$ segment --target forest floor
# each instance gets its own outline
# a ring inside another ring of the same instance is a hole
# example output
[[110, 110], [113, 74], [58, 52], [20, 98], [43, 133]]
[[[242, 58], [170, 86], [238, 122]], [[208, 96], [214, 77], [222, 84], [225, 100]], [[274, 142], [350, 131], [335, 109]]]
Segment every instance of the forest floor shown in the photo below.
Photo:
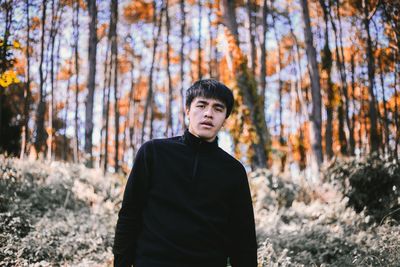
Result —
[[[88, 169], [81, 165], [56, 162], [50, 163], [9, 158], [0, 155], [0, 266], [112, 266], [112, 246], [117, 215], [121, 201], [126, 177], [114, 175], [103, 176], [100, 170]], [[385, 220], [379, 223], [371, 223], [369, 215], [359, 214], [346, 206], [346, 201], [332, 185], [327, 183], [311, 186], [307, 184], [300, 185], [287, 178], [278, 178], [264, 169], [250, 174], [250, 186], [252, 191], [257, 231], [259, 266], [400, 266], [400, 226], [393, 221]]]

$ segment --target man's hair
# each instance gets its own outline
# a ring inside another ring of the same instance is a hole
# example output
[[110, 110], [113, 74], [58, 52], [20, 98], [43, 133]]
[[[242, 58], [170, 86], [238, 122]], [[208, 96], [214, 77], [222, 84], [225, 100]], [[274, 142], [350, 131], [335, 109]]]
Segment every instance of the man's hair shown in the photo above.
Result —
[[226, 108], [226, 118], [228, 118], [231, 113], [234, 103], [234, 99], [232, 91], [226, 86], [224, 84], [213, 79], [203, 79], [195, 82], [186, 92], [186, 108], [189, 109], [192, 102], [196, 97], [202, 97], [216, 99], [220, 101], [225, 104]]

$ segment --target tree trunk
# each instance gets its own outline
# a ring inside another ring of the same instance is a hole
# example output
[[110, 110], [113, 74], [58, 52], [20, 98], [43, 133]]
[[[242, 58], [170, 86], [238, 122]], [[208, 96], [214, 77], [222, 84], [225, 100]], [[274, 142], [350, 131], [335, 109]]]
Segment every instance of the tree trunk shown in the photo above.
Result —
[[104, 69], [103, 78], [104, 78], [103, 82], [102, 99], [102, 125], [100, 133], [100, 165], [101, 167], [102, 165], [104, 170], [104, 165], [105, 161], [104, 162], [105, 154], [105, 148], [103, 145], [103, 141], [106, 129], [106, 118], [108, 113], [107, 108], [107, 100], [109, 92], [110, 83], [109, 82], [110, 78], [108, 74], [109, 74], [109, 70], [108, 69], [110, 66], [110, 43], [108, 39], [107, 41], [106, 52], [105, 51]]
[[397, 162], [399, 162], [399, 158], [398, 149], [400, 138], [400, 128], [398, 114], [399, 114], [398, 101], [397, 101], [399, 97], [397, 88], [398, 80], [397, 78], [399, 74], [399, 68], [398, 68], [400, 60], [399, 55], [400, 50], [393, 54], [395, 54], [394, 58], [394, 62], [398, 62], [395, 64], [394, 81], [394, 91], [395, 105], [394, 116], [393, 114], [395, 125], [395, 133], [396, 133], [394, 138], [395, 140], [395, 151], [394, 151]]
[[282, 100], [283, 94], [283, 90], [282, 71], [283, 67], [282, 66], [282, 58], [281, 54], [282, 54], [280, 42], [277, 31], [276, 26], [275, 28], [276, 22], [276, 18], [274, 13], [272, 16], [274, 28], [274, 36], [277, 44], [278, 54], [278, 65], [276, 66], [278, 75], [278, 89], [279, 109], [279, 140], [281, 145], [285, 144], [284, 143], [283, 141], [284, 139], [283, 135], [284, 135], [283, 131], [284, 131], [282, 115], [283, 111], [283, 104]]
[[[344, 56], [344, 50], [343, 39], [341, 17], [340, 12], [339, 1], [336, 1], [336, 8], [339, 25], [339, 40], [340, 44], [339, 46], [341, 52], [339, 56], [337, 41], [337, 33], [335, 29], [335, 31], [336, 54], [337, 54], [339, 69], [341, 80], [343, 91], [343, 95], [341, 98], [341, 103], [345, 102], [344, 103], [344, 115], [346, 122], [347, 127], [349, 131], [349, 135], [348, 139], [349, 139], [350, 146], [348, 149], [347, 140], [346, 138], [345, 142], [346, 150], [345, 154], [354, 155], [354, 146], [351, 144], [354, 144], [354, 138], [353, 131], [354, 125], [351, 121], [349, 115], [350, 117], [349, 104], [349, 98], [347, 81], [346, 68], [346, 64]], [[335, 24], [332, 18], [331, 24], [335, 26]], [[344, 102], [343, 100], [344, 97]]]
[[[50, 45], [51, 49], [50, 56], [50, 83], [51, 89], [50, 93], [49, 110], [48, 122], [49, 124], [48, 128], [47, 149], [47, 161], [51, 161], [53, 157], [52, 152], [54, 150], [53, 145], [53, 136], [54, 128], [53, 130], [54, 96], [54, 71], [55, 73], [54, 66], [54, 56], [55, 42], [58, 31], [59, 25], [59, 21], [61, 20], [62, 14], [61, 4], [59, 2], [56, 9], [55, 5], [55, 1], [52, 0], [51, 8], [52, 10], [52, 14], [50, 34]], [[61, 13], [59, 14], [60, 9]]]
[[86, 98], [85, 115], [85, 152], [88, 157], [86, 164], [89, 167], [93, 167], [92, 139], [93, 131], [93, 113], [94, 95], [95, 89], [96, 67], [97, 39], [97, 8], [95, 0], [87, 0], [87, 3], [90, 20], [89, 25], [89, 37], [88, 50], [89, 72], [87, 85], [88, 87], [88, 93]]
[[213, 4], [211, 0], [208, 0], [207, 4], [208, 6], [207, 16], [208, 20], [208, 26], [209, 40], [208, 44], [209, 48], [209, 59], [208, 66], [209, 74], [209, 78], [211, 78], [215, 77], [213, 73], [215, 67], [213, 63], [213, 42], [214, 38], [212, 28], [212, 22], [211, 18], [213, 10], [212, 6]]
[[37, 108], [36, 117], [36, 134], [35, 147], [37, 152], [39, 153], [43, 152], [46, 138], [47, 138], [44, 126], [46, 103], [45, 103], [44, 80], [44, 75], [43, 64], [45, 55], [44, 54], [45, 38], [46, 12], [47, 4], [47, 0], [42, 0], [42, 26], [41, 45], [40, 52], [39, 75], [40, 80], [39, 87], [39, 103]]
[[250, 64], [250, 68], [252, 72], [252, 74], [255, 78], [255, 69], [257, 60], [256, 57], [255, 35], [254, 31], [256, 26], [255, 21], [255, 16], [253, 15], [255, 2], [254, 4], [251, 0], [247, 0], [247, 5], [248, 21], [249, 25], [248, 29], [250, 50], [250, 61], [249, 59]]
[[307, 0], [301, 0], [301, 4], [303, 13], [303, 17], [305, 25], [304, 32], [306, 47], [306, 51], [309, 64], [309, 68], [308, 68], [310, 76], [312, 91], [312, 108], [311, 123], [312, 123], [310, 135], [313, 154], [319, 169], [323, 161], [322, 146], [321, 123], [322, 125], [321, 103], [320, 77], [318, 67], [315, 48], [313, 44], [313, 35], [311, 29], [310, 17], [309, 12]]
[[390, 134], [388, 118], [387, 102], [386, 100], [384, 76], [384, 69], [382, 59], [382, 51], [379, 56], [380, 76], [380, 80], [382, 91], [382, 100], [384, 115], [383, 119], [384, 127], [384, 135], [385, 137], [383, 146], [384, 150], [384, 155], [387, 156], [390, 154], [390, 145], [389, 147]]
[[[21, 148], [20, 159], [23, 159], [25, 155], [27, 149], [26, 149], [29, 138], [28, 121], [29, 123], [29, 107], [31, 99], [30, 82], [31, 84], [30, 73], [30, 50], [29, 52], [30, 46], [30, 15], [29, 0], [25, 0], [26, 12], [26, 25], [27, 29], [26, 44], [26, 60], [27, 64], [26, 71], [26, 80], [24, 94], [24, 107], [22, 135]], [[0, 108], [1, 110], [1, 105]]]
[[[109, 55], [108, 74], [107, 79], [107, 83], [106, 88], [107, 88], [106, 92], [105, 107], [105, 118], [103, 116], [103, 120], [105, 120], [105, 124], [104, 129], [105, 127], [104, 156], [103, 173], [107, 173], [108, 163], [108, 151], [109, 131], [109, 126], [110, 100], [111, 90], [112, 70], [112, 57], [113, 56]], [[108, 42], [109, 44], [110, 42], [110, 37], [109, 35]]]
[[236, 78], [237, 85], [237, 89], [243, 98], [243, 103], [239, 103], [246, 106], [249, 111], [251, 126], [254, 129], [255, 141], [252, 145], [254, 152], [253, 159], [254, 167], [259, 168], [263, 168], [267, 167], [267, 161], [270, 148], [270, 138], [268, 129], [266, 124], [263, 99], [258, 96], [256, 82], [254, 77], [247, 67], [247, 59], [239, 46], [238, 26], [233, 1], [223, 0], [221, 3], [221, 7], [223, 23], [225, 26], [225, 34], [228, 40], [229, 54], [232, 59], [233, 65], [233, 71]]
[[172, 80], [170, 68], [170, 43], [169, 39], [170, 31], [169, 5], [169, 1], [167, 0], [166, 1], [166, 7], [165, 11], [166, 21], [166, 39], [167, 37], [166, 44], [167, 48], [166, 49], [166, 54], [167, 66], [166, 66], [168, 82], [168, 95], [166, 101], [166, 126], [164, 134], [165, 137], [169, 137], [172, 133], [172, 125], [173, 127], [172, 118], [172, 103], [173, 99], [172, 84]]
[[67, 162], [68, 148], [67, 134], [66, 134], [68, 126], [68, 119], [69, 107], [70, 89], [70, 85], [72, 69], [71, 70], [72, 65], [70, 65], [69, 68], [68, 72], [68, 76], [66, 92], [66, 101], [64, 117], [64, 126], [65, 124], [63, 139], [64, 140], [63, 147], [63, 160]]
[[340, 153], [343, 155], [347, 155], [348, 153], [346, 136], [344, 130], [345, 125], [344, 122], [345, 117], [344, 119], [345, 114], [343, 105], [344, 106], [343, 102], [342, 97], [340, 97], [338, 109], [338, 119], [339, 125], [338, 129], [340, 148]]
[[74, 52], [75, 60], [75, 113], [74, 122], [75, 132], [73, 145], [74, 157], [74, 161], [75, 163], [79, 162], [79, 125], [78, 118], [79, 102], [78, 98], [79, 92], [79, 50], [78, 46], [79, 42], [79, 13], [80, 9], [78, 1], [77, 3], [76, 1], [75, 12], [74, 36], [75, 40]]
[[202, 53], [201, 55], [202, 49], [201, 43], [202, 37], [202, 1], [200, 0], [198, 0], [198, 80], [202, 79]]
[[374, 13], [370, 14], [369, 7], [370, 9], [369, 0], [362, 0], [364, 16], [363, 21], [366, 33], [367, 33], [367, 54], [368, 72], [368, 76], [369, 84], [368, 82], [369, 100], [369, 107], [370, 129], [370, 152], [374, 152], [378, 153], [379, 144], [378, 142], [377, 121], [376, 101], [375, 96], [374, 90], [375, 76], [375, 66], [373, 50], [372, 43], [372, 39], [369, 26], [370, 25], [370, 21]]
[[[130, 88], [129, 103], [127, 119], [128, 123], [129, 133], [129, 145], [132, 152], [133, 153], [135, 149], [135, 144], [133, 140], [133, 137], [135, 133], [135, 121], [136, 117], [135, 104], [135, 98], [134, 100], [135, 92], [135, 85], [134, 80], [135, 82], [134, 75], [134, 56], [132, 55], [131, 67], [130, 72], [130, 82], [131, 86]], [[132, 159], [133, 159], [136, 153], [134, 153]], [[138, 77], [141, 77], [140, 73]]]
[[181, 86], [180, 91], [181, 109], [179, 119], [181, 125], [183, 130], [187, 129], [186, 128], [185, 121], [185, 108], [184, 93], [185, 95], [184, 88], [184, 78], [185, 74], [184, 69], [184, 52], [185, 42], [184, 42], [186, 23], [185, 2], [184, 0], [180, 0], [180, 6], [181, 20], [180, 37], [181, 41], [180, 52], [180, 76]]
[[260, 95], [265, 106], [265, 101], [266, 81], [266, 62], [267, 58], [266, 43], [268, 27], [267, 23], [268, 9], [268, 2], [269, 1], [265, 0], [263, 1], [262, 22], [262, 32], [263, 32], [261, 44], [261, 68], [260, 75], [261, 91]]
[[331, 51], [329, 47], [329, 39], [328, 16], [328, 10], [324, 0], [318, 0], [323, 10], [324, 15], [325, 29], [325, 36], [324, 34], [325, 42], [324, 47], [322, 55], [322, 71], [326, 73], [326, 80], [324, 83], [327, 93], [327, 100], [326, 109], [327, 117], [326, 121], [325, 138], [325, 148], [328, 159], [331, 159], [333, 156], [333, 151], [332, 147], [333, 139], [333, 113], [334, 97], [333, 84], [331, 79], [332, 63], [332, 55]]
[[158, 42], [161, 32], [161, 28], [162, 18], [164, 10], [164, 7], [162, 7], [159, 17], [158, 25], [156, 25], [156, 5], [154, 2], [154, 11], [153, 24], [155, 29], [153, 30], [157, 29], [157, 33], [153, 38], [153, 46], [152, 59], [149, 76], [148, 85], [148, 90], [145, 104], [142, 123], [141, 144], [145, 143], [144, 142], [144, 139], [146, 126], [147, 116], [149, 108], [151, 108], [153, 99], [153, 76], [155, 61]]
[[111, 67], [113, 68], [113, 77], [114, 99], [114, 126], [115, 130], [114, 135], [115, 149], [114, 162], [114, 169], [117, 174], [119, 170], [119, 127], [120, 123], [119, 122], [120, 119], [119, 108], [118, 75], [118, 49], [117, 34], [118, 12], [118, 0], [111, 0], [111, 9], [110, 28], [111, 50], [111, 57], [112, 63]]
[[351, 79], [352, 93], [352, 97], [353, 111], [352, 120], [351, 124], [352, 126], [349, 133], [351, 138], [350, 139], [350, 155], [353, 156], [355, 155], [355, 151], [356, 145], [354, 136], [355, 122], [355, 106], [356, 108], [355, 101], [355, 86], [356, 88], [355, 79], [355, 65], [354, 54], [352, 54], [351, 57]]

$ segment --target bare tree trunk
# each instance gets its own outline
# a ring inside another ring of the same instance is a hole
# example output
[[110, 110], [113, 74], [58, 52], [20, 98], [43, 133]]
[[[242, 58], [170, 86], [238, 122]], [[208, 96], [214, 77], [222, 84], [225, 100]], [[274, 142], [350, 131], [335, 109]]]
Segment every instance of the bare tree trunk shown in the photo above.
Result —
[[87, 0], [87, 4], [89, 13], [90, 20], [89, 25], [89, 39], [88, 50], [89, 72], [87, 86], [88, 84], [88, 93], [86, 98], [85, 117], [85, 152], [89, 158], [88, 158], [86, 163], [88, 167], [93, 167], [92, 139], [93, 131], [93, 111], [94, 97], [95, 87], [96, 67], [97, 39], [97, 8], [95, 0]]
[[326, 109], [327, 117], [326, 121], [325, 138], [325, 148], [328, 159], [332, 159], [333, 155], [332, 145], [333, 141], [333, 111], [334, 99], [333, 84], [331, 79], [332, 61], [332, 54], [329, 47], [329, 39], [328, 16], [328, 12], [327, 7], [325, 4], [325, 0], [319, 0], [321, 6], [323, 10], [324, 15], [325, 29], [325, 36], [324, 34], [325, 42], [324, 47], [322, 55], [322, 71], [326, 73], [326, 80], [324, 83], [327, 93], [327, 100]]
[[[29, 138], [28, 121], [29, 123], [29, 107], [31, 99], [30, 82], [31, 84], [30, 73], [30, 15], [29, 0], [25, 0], [26, 14], [26, 25], [27, 29], [26, 48], [26, 60], [27, 64], [26, 69], [26, 80], [24, 94], [24, 112], [23, 116], [24, 116], [22, 132], [21, 151], [20, 155], [20, 159], [23, 159], [26, 152], [26, 149]], [[1, 111], [1, 105], [0, 108]]]
[[183, 130], [186, 129], [185, 120], [185, 116], [184, 85], [184, 78], [185, 74], [184, 67], [184, 52], [185, 42], [184, 42], [186, 23], [185, 2], [184, 0], [180, 0], [180, 6], [181, 20], [180, 37], [181, 41], [180, 52], [180, 76], [181, 86], [180, 91], [181, 109], [179, 118]]
[[[107, 172], [108, 164], [108, 151], [109, 131], [109, 125], [110, 101], [111, 89], [112, 69], [112, 56], [110, 55], [109, 65], [108, 69], [107, 88], [107, 94], [105, 102], [105, 118], [102, 119], [105, 120], [105, 136], [104, 155], [104, 159], [103, 172], [105, 173]], [[110, 42], [110, 34], [108, 42]]]
[[[158, 43], [159, 38], [161, 33], [161, 25], [163, 13], [165, 8], [164, 7], [164, 3], [159, 16], [159, 18], [160, 16], [157, 27], [156, 24], [156, 12], [154, 12], [153, 23], [154, 26], [155, 24], [155, 29], [153, 30], [157, 29], [157, 33], [153, 38], [153, 44], [152, 61], [150, 69], [148, 85], [148, 90], [144, 110], [142, 124], [141, 142], [143, 145], [145, 132], [147, 118], [148, 110], [152, 105], [153, 97], [153, 76], [155, 60]], [[154, 10], [156, 10], [156, 6], [154, 2]]]
[[54, 29], [55, 23], [55, 5], [54, 0], [52, 0], [51, 3], [51, 11], [52, 9], [51, 18], [50, 41], [51, 50], [50, 55], [50, 65], [51, 63], [50, 72], [50, 93], [48, 117], [48, 127], [47, 134], [48, 132], [47, 145], [47, 160], [51, 162], [52, 154], [53, 126], [53, 120], [54, 90], [54, 43], [56, 35], [54, 31], [56, 30]]
[[110, 25], [111, 47], [111, 52], [113, 63], [114, 73], [113, 77], [114, 79], [113, 83], [114, 91], [114, 111], [115, 115], [114, 116], [115, 136], [114, 141], [115, 139], [115, 155], [114, 159], [115, 163], [114, 165], [115, 173], [118, 173], [119, 169], [119, 124], [120, 126], [119, 119], [120, 121], [119, 106], [118, 77], [118, 51], [117, 34], [118, 12], [118, 0], [111, 0], [111, 20]]
[[395, 133], [396, 133], [394, 138], [395, 140], [395, 151], [394, 151], [397, 162], [399, 162], [399, 158], [398, 149], [400, 138], [400, 128], [398, 114], [399, 114], [399, 110], [397, 102], [398, 96], [397, 86], [398, 82], [397, 77], [399, 74], [399, 68], [398, 68], [400, 60], [399, 59], [399, 53], [400, 51], [397, 51], [394, 55], [394, 62], [398, 62], [395, 64], [394, 81], [394, 96], [396, 101], [395, 102], [395, 111], [393, 116], [394, 118], [395, 126], [394, 128], [396, 129]]
[[274, 34], [277, 45], [278, 53], [278, 63], [277, 67], [278, 77], [278, 86], [279, 116], [279, 136], [280, 144], [283, 145], [283, 138], [284, 132], [283, 134], [284, 129], [282, 120], [282, 115], [283, 111], [282, 107], [283, 105], [282, 101], [283, 89], [283, 84], [281, 74], [282, 76], [282, 58], [281, 54], [282, 54], [280, 42], [278, 35], [277, 30], [275, 26], [276, 25], [276, 21], [275, 14], [272, 14], [272, 16], [274, 27]]
[[166, 7], [165, 11], [166, 21], [166, 39], [167, 37], [166, 44], [167, 47], [166, 52], [167, 65], [166, 70], [167, 70], [168, 86], [168, 96], [166, 100], [166, 126], [164, 134], [167, 138], [171, 133], [172, 135], [172, 125], [173, 127], [172, 118], [172, 103], [173, 99], [172, 84], [172, 80], [170, 68], [170, 43], [169, 39], [170, 31], [169, 5], [169, 1], [167, 0], [166, 1]]
[[369, 106], [370, 128], [370, 144], [371, 152], [378, 152], [379, 145], [377, 127], [377, 119], [376, 102], [374, 90], [375, 76], [375, 65], [373, 51], [372, 42], [372, 38], [370, 33], [370, 29], [369, 27], [371, 19], [375, 12], [370, 13], [369, 9], [370, 7], [369, 0], [364, 0], [362, 1], [364, 16], [363, 21], [366, 33], [367, 33], [367, 52], [368, 72], [368, 76], [369, 82], [368, 86], [369, 96]]
[[[345, 64], [343, 54], [339, 53], [344, 51], [338, 48], [343, 46], [341, 36], [340, 37], [340, 45], [338, 42], [338, 35], [341, 35], [341, 23], [339, 26], [340, 33], [339, 34], [337, 28], [331, 13], [331, 8], [329, 0], [327, 6], [324, 0], [320, 0], [320, 3], [324, 11], [324, 16], [330, 17], [331, 23], [332, 28], [334, 33], [335, 42], [336, 62], [337, 68], [339, 71], [341, 82], [341, 86], [339, 92], [339, 104], [337, 108], [339, 125], [338, 130], [340, 149], [342, 155], [348, 155], [348, 149], [346, 135], [344, 129], [344, 119], [346, 119], [346, 123], [350, 133], [352, 126], [349, 119], [348, 98], [347, 80], [346, 75]], [[340, 14], [341, 13], [337, 12], [338, 19], [340, 23]], [[351, 134], [350, 139], [354, 138]], [[345, 101], [342, 101], [344, 97]], [[336, 7], [339, 8], [339, 6]]]
[[150, 129], [149, 138], [152, 139], [153, 139], [154, 124], [152, 123], [154, 123], [154, 119], [155, 107], [154, 94], [153, 97], [151, 101], [151, 106], [150, 123]]
[[41, 45], [40, 52], [39, 75], [40, 80], [39, 89], [39, 103], [37, 108], [36, 117], [36, 133], [35, 148], [38, 153], [43, 152], [46, 138], [46, 134], [44, 126], [45, 113], [46, 105], [45, 101], [44, 82], [44, 72], [43, 67], [44, 57], [45, 35], [46, 16], [47, 0], [42, 0], [42, 26]]
[[390, 151], [389, 140], [390, 134], [388, 118], [388, 114], [386, 96], [385, 92], [384, 73], [382, 58], [382, 51], [379, 56], [380, 76], [380, 81], [382, 89], [382, 100], [384, 112], [384, 119], [383, 117], [385, 142], [383, 145], [384, 151], [383, 155], [389, 155]]
[[[346, 122], [347, 127], [349, 131], [349, 135], [348, 139], [349, 139], [350, 146], [348, 149], [347, 138], [344, 142], [346, 147], [343, 149], [343, 153], [347, 154], [354, 155], [354, 142], [355, 144], [353, 131], [354, 125], [350, 120], [349, 115], [350, 111], [349, 110], [349, 98], [347, 81], [346, 68], [346, 64], [344, 56], [344, 50], [342, 29], [341, 16], [339, 10], [340, 10], [339, 1], [336, 1], [336, 6], [337, 16], [339, 24], [339, 38], [340, 46], [337, 45], [337, 36], [336, 27], [334, 22], [331, 17], [331, 23], [333, 27], [335, 33], [335, 37], [337, 60], [339, 67], [340, 76], [342, 85], [343, 93], [341, 99], [341, 103], [344, 103], [344, 115]], [[339, 46], [341, 51], [340, 56], [338, 50]], [[329, 15], [330, 13], [330, 0], [329, 3]], [[346, 138], [344, 132], [343, 134], [345, 139]], [[344, 102], [343, 100], [344, 97]]]
[[70, 68], [72, 67], [70, 64], [68, 72], [68, 78], [66, 92], [66, 101], [64, 117], [64, 123], [65, 125], [63, 139], [64, 140], [63, 147], [63, 160], [66, 161], [67, 161], [68, 142], [67, 141], [67, 134], [66, 134], [68, 126], [68, 119], [69, 107], [70, 89], [70, 85], [72, 69]]
[[351, 55], [351, 80], [352, 92], [352, 96], [353, 112], [351, 125], [353, 126], [350, 129], [350, 133], [349, 133], [352, 138], [350, 138], [350, 155], [353, 156], [355, 155], [355, 149], [356, 145], [354, 136], [355, 122], [355, 106], [356, 108], [355, 101], [355, 86], [356, 88], [355, 79], [355, 64], [354, 55], [355, 54]]
[[[129, 130], [129, 145], [132, 152], [135, 150], [135, 144], [133, 140], [133, 136], [135, 132], [135, 126], [134, 128], [136, 115], [135, 106], [135, 101], [134, 97], [135, 93], [134, 72], [134, 56], [132, 55], [131, 67], [130, 74], [130, 84], [131, 82], [129, 101], [128, 113], [127, 118]], [[134, 153], [132, 159], [133, 159], [136, 153]], [[139, 77], [141, 76], [140, 74]]]
[[266, 40], [267, 36], [266, 36], [268, 29], [267, 21], [268, 11], [269, 13], [268, 6], [268, 2], [269, 1], [265, 0], [263, 1], [262, 22], [262, 33], [263, 31], [261, 46], [261, 70], [260, 77], [261, 89], [261, 93], [260, 95], [265, 106], [265, 101], [266, 81], [266, 63], [267, 57], [266, 44]]
[[225, 34], [228, 40], [229, 50], [229, 55], [231, 56], [233, 64], [233, 71], [235, 75], [238, 89], [243, 98], [243, 103], [248, 109], [251, 123], [255, 133], [255, 141], [252, 147], [254, 151], [253, 162], [255, 168], [263, 168], [267, 167], [267, 161], [270, 148], [270, 138], [268, 129], [266, 124], [264, 108], [264, 104], [258, 94], [256, 82], [254, 77], [247, 67], [247, 59], [241, 50], [239, 46], [238, 26], [237, 24], [234, 3], [231, 1], [223, 0], [221, 3], [221, 7], [223, 23], [226, 27]]
[[79, 102], [78, 98], [79, 92], [79, 50], [78, 46], [79, 40], [79, 10], [80, 12], [79, 4], [80, 3], [76, 2], [75, 11], [74, 39], [75, 39], [74, 53], [75, 59], [75, 113], [74, 122], [75, 132], [73, 145], [74, 157], [74, 163], [79, 162], [79, 125], [78, 118]]
[[347, 155], [348, 153], [347, 143], [346, 136], [344, 130], [345, 125], [344, 122], [344, 116], [345, 116], [343, 99], [342, 98], [342, 94], [340, 97], [338, 109], [338, 119], [339, 125], [338, 130], [340, 147], [340, 151], [342, 155]]
[[[103, 76], [104, 78], [103, 82], [102, 101], [103, 105], [102, 106], [102, 127], [100, 133], [100, 166], [103, 166], [104, 171], [105, 157], [105, 148], [103, 145], [103, 138], [105, 134], [105, 131], [109, 129], [106, 126], [106, 117], [108, 117], [107, 102], [108, 97], [109, 93], [110, 82], [110, 77], [108, 67], [110, 67], [110, 48], [110, 44], [109, 40], [107, 40], [107, 44], [105, 57], [104, 66], [104, 72]], [[104, 144], [105, 142], [105, 137], [104, 139]]]
[[254, 10], [254, 5], [256, 4], [251, 1], [253, 0], [247, 0], [247, 4], [248, 22], [249, 24], [248, 31], [250, 42], [249, 41], [250, 47], [250, 61], [249, 59], [250, 64], [250, 68], [252, 72], [253, 76], [255, 76], [256, 59], [255, 35], [254, 31], [256, 26], [255, 22], [255, 18], [253, 14]]
[[[48, 118], [49, 122], [48, 130], [47, 147], [47, 161], [51, 161], [53, 157], [52, 152], [54, 150], [53, 145], [53, 134], [54, 128], [53, 130], [54, 96], [54, 71], [55, 73], [54, 66], [54, 56], [55, 42], [59, 27], [59, 22], [61, 21], [63, 9], [62, 10], [61, 5], [58, 1], [57, 8], [55, 6], [55, 2], [56, 1], [52, 0], [51, 8], [52, 10], [52, 14], [50, 34], [50, 44], [51, 48], [50, 57], [50, 81], [51, 89], [50, 93], [49, 110], [49, 114]], [[59, 14], [60, 10], [62, 12]]]
[[208, 66], [209, 74], [209, 78], [213, 78], [214, 77], [213, 72], [215, 68], [214, 64], [213, 63], [213, 39], [212, 22], [211, 18], [213, 9], [213, 4], [211, 0], [208, 0], [207, 4], [208, 6], [207, 16], [208, 20], [208, 25], [209, 41], [208, 46], [209, 44], [209, 59]]
[[303, 17], [305, 25], [304, 31], [307, 57], [309, 62], [309, 71], [311, 80], [312, 94], [312, 111], [311, 120], [312, 124], [311, 129], [311, 133], [310, 135], [313, 155], [319, 168], [323, 161], [322, 146], [321, 123], [322, 125], [321, 102], [320, 77], [318, 67], [315, 48], [313, 44], [313, 35], [311, 29], [310, 17], [309, 12], [307, 0], [301, 0], [301, 4], [303, 13]]
[[202, 48], [201, 44], [202, 36], [202, 1], [200, 0], [198, 0], [198, 40], [198, 80], [202, 79], [202, 54], [201, 56]]

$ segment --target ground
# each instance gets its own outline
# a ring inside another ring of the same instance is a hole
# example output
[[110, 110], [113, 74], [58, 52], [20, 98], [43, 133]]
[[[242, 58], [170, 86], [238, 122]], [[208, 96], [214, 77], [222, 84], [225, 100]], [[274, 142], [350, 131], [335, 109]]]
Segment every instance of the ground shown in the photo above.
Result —
[[[117, 214], [122, 199], [125, 177], [117, 175], [103, 175], [100, 170], [88, 169], [81, 165], [56, 162], [51, 163], [7, 158], [0, 155], [0, 266], [112, 266], [112, 245]], [[371, 222], [371, 218], [362, 212], [359, 214], [347, 205], [347, 201], [331, 183], [308, 184], [305, 180], [291, 181], [290, 176], [284, 177], [273, 176], [268, 170], [259, 170], [248, 175], [253, 198], [257, 233], [259, 266], [400, 266], [400, 226], [396, 222], [387, 219], [377, 223]]]

